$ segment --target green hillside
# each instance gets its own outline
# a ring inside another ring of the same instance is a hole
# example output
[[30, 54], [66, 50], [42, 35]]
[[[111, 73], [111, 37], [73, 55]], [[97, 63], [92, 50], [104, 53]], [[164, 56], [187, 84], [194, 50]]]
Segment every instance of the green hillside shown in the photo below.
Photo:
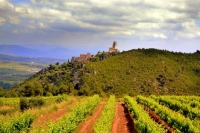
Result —
[[36, 95], [56, 95], [64, 93], [70, 93], [74, 95], [90, 95], [98, 93], [103, 96], [106, 96], [110, 94], [114, 94], [121, 97], [125, 94], [134, 95], [142, 94], [143, 95], [148, 95], [152, 94], [159, 95], [165, 94], [170, 95], [200, 95], [200, 54], [196, 53], [189, 54], [183, 53], [176, 53], [163, 50], [149, 49], [140, 49], [124, 52], [118, 54], [101, 61], [99, 61], [98, 56], [96, 56], [94, 62], [75, 63], [75, 64], [68, 63], [64, 63], [60, 65], [50, 65], [49, 70], [42, 73], [36, 75], [27, 80], [20, 85], [12, 89], [12, 93], [17, 93], [17, 95], [29, 96]]
[[86, 63], [85, 71], [82, 77], [81, 86], [80, 91], [84, 93], [86, 92], [90, 94], [96, 91], [102, 91], [108, 94], [114, 93], [116, 95], [120, 96], [124, 94], [136, 95], [141, 94], [147, 95], [152, 94], [157, 94], [190, 95], [200, 95], [200, 54], [196, 53], [192, 54], [174, 53], [166, 51], [151, 49], [141, 49], [139, 50], [133, 50], [126, 52], [120, 54], [103, 61], [99, 62], [91, 63]]

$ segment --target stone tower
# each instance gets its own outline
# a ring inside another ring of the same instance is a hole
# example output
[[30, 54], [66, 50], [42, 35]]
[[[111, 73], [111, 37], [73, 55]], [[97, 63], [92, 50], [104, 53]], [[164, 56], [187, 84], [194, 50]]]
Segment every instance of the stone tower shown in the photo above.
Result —
[[112, 52], [116, 53], [119, 52], [117, 48], [117, 42], [115, 40], [113, 43], [113, 46], [109, 48], [109, 53], [114, 53]]
[[115, 40], [113, 43], [113, 49], [117, 49], [117, 42]]

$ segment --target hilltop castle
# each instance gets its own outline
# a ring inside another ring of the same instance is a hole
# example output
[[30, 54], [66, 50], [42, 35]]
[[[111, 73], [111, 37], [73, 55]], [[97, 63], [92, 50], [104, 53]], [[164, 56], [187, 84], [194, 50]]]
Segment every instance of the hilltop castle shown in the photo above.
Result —
[[115, 40], [113, 43], [113, 46], [109, 48], [109, 53], [114, 53], [112, 52], [116, 53], [119, 52], [117, 48], [117, 42]]
[[87, 60], [88, 60], [94, 56], [89, 53], [86, 54], [80, 54], [80, 57], [72, 57], [71, 62], [74, 63], [75, 61], [80, 62]]
[[[71, 63], [78, 62], [87, 61], [85, 60], [91, 61], [93, 57], [94, 56], [89, 53], [85, 54], [80, 54], [80, 57], [72, 57], [71, 59]], [[109, 48], [109, 52], [107, 53], [118, 53], [119, 51], [117, 48], [117, 43], [115, 40], [113, 43], [113, 46]]]

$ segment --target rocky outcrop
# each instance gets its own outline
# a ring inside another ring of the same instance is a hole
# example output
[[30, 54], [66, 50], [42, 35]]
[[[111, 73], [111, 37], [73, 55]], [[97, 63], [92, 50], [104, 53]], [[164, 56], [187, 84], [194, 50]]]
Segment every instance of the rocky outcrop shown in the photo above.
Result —
[[48, 71], [49, 71], [49, 67], [46, 67], [42, 69], [36, 74], [43, 74]]

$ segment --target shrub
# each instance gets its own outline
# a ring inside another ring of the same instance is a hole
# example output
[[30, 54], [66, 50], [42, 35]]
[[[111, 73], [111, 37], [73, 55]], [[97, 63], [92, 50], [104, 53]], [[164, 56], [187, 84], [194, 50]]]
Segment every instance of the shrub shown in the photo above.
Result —
[[0, 99], [0, 107], [5, 105], [4, 104], [4, 103], [2, 99]]
[[22, 111], [26, 109], [28, 109], [28, 100], [25, 98], [20, 98], [20, 108]]
[[48, 96], [52, 96], [54, 95], [50, 92], [48, 92], [47, 91], [46, 96], [50, 97]]
[[56, 100], [57, 103], [59, 103], [65, 100], [66, 100], [64, 96], [58, 96]]
[[16, 108], [3, 108], [1, 109], [0, 110], [0, 114], [4, 115], [8, 115], [6, 114], [10, 115], [16, 111]]
[[41, 107], [41, 106], [45, 105], [45, 100], [43, 98], [39, 97], [35, 97], [33, 98], [28, 99], [26, 98], [21, 98], [20, 101], [20, 109], [23, 111], [26, 109], [37, 107]]

